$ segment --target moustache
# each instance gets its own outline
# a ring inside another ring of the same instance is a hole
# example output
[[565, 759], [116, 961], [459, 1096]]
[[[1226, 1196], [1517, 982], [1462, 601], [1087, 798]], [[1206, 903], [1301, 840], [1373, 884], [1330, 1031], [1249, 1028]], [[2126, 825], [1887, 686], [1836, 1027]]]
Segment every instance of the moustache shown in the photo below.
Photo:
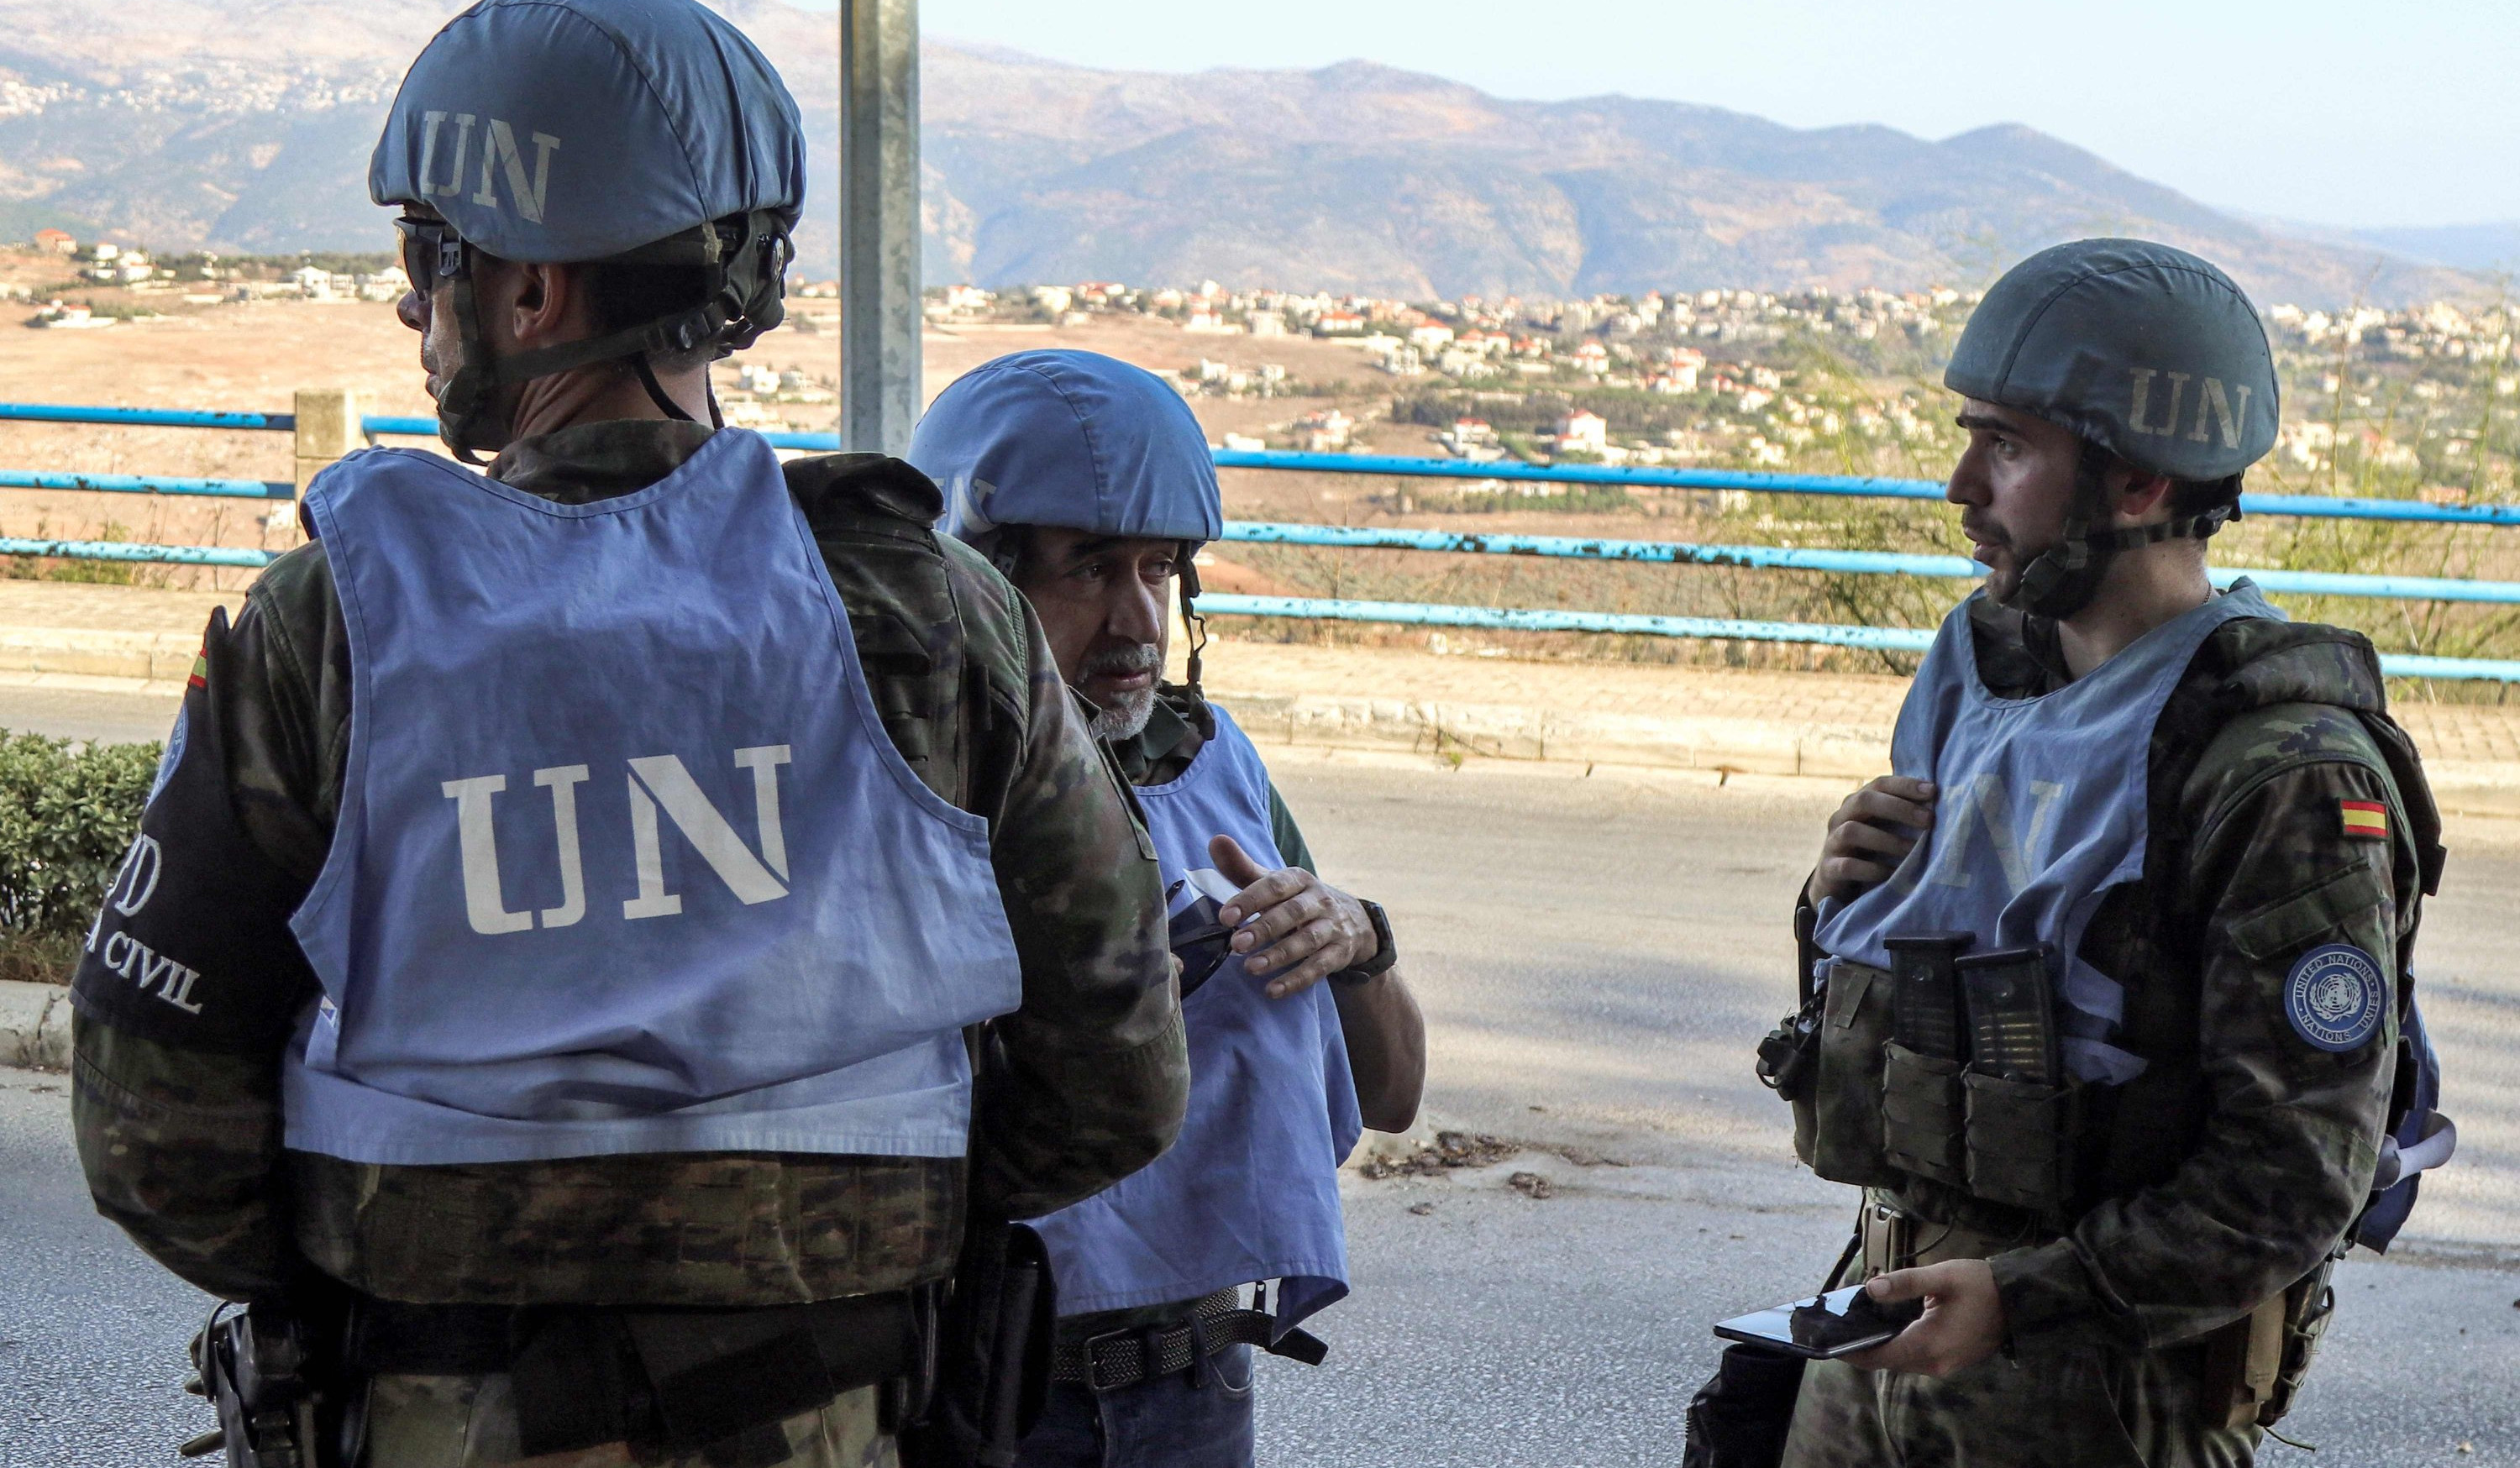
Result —
[[1153, 645], [1136, 645], [1089, 654], [1083, 661], [1080, 670], [1081, 675], [1154, 673], [1160, 670], [1161, 654]]

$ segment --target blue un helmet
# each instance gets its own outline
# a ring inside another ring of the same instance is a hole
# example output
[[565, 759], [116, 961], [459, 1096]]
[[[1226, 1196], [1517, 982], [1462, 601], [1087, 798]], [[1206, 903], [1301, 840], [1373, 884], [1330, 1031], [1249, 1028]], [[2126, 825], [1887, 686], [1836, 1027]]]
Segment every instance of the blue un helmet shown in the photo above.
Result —
[[[1001, 532], [1012, 525], [1055, 526], [1109, 536], [1183, 541], [1180, 592], [1184, 619], [1195, 631], [1198, 587], [1191, 553], [1223, 533], [1222, 506], [1212, 454], [1198, 422], [1179, 392], [1152, 373], [1102, 354], [1057, 349], [1020, 352], [995, 359], [961, 377], [938, 395], [917, 426], [907, 459], [941, 487], [948, 507], [941, 528], [978, 549], [1005, 572], [1012, 572], [1015, 555]], [[1192, 644], [1189, 682], [1198, 683], [1199, 645]]]
[[[738, 29], [694, 0], [481, 0], [441, 28], [405, 75], [371, 162], [370, 192], [379, 205], [426, 205], [444, 220], [401, 220], [406, 267], [417, 291], [451, 285], [462, 357], [438, 403], [442, 437], [461, 454], [485, 446], [493, 388], [609, 359], [629, 362], [668, 416], [687, 419], [655, 383], [650, 354], [739, 350], [783, 320], [785, 273], [803, 198], [807, 162], [799, 111], [775, 69]], [[494, 360], [483, 347], [471, 284], [475, 253], [527, 263], [615, 263], [693, 268], [706, 284], [701, 299], [594, 338]]]
[[[2088, 446], [2062, 540], [2026, 566], [2012, 604], [2047, 617], [2066, 617], [2089, 603], [2111, 556], [2145, 544], [2188, 535], [2202, 540], [2238, 515], [2241, 476], [2276, 440], [2280, 390], [2264, 328], [2247, 295], [2224, 272], [2196, 255], [2164, 245], [2129, 239], [2092, 239], [2057, 245], [2027, 258], [2000, 279], [1972, 313], [1946, 372], [1945, 385], [1967, 397], [2020, 409], [2075, 431]], [[2159, 524], [2101, 534], [2091, 529], [2104, 512], [2100, 450], [2139, 469], [2217, 491], [2202, 511]]]

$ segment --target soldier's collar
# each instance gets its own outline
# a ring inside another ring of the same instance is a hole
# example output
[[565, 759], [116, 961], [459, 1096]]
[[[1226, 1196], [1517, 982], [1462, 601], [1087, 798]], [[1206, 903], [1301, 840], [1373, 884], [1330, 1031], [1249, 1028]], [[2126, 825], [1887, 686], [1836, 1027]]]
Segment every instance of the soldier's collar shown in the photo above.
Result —
[[562, 504], [584, 504], [638, 492], [666, 477], [697, 452], [713, 432], [709, 424], [658, 420], [621, 420], [576, 424], [513, 442], [486, 467], [488, 475], [513, 488]]

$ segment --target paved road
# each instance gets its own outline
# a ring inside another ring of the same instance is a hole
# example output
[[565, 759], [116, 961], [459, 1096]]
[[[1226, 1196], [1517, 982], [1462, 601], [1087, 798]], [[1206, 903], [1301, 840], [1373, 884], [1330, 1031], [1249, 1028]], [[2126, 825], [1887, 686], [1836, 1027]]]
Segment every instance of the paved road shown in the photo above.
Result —
[[139, 696], [110, 690], [134, 684], [135, 680], [78, 679], [0, 673], [0, 729], [50, 736], [123, 742], [163, 739], [170, 729], [181, 699], [174, 692]]
[[[1788, 967], [1779, 916], [1833, 793], [1802, 782], [1736, 779], [1723, 789], [1686, 779], [1468, 767], [1458, 773], [1383, 759], [1272, 751], [1285, 792], [1331, 873], [1389, 905], [1435, 1031], [1431, 1108], [1451, 1124], [1529, 1142], [1513, 1162], [1421, 1179], [1348, 1182], [1357, 1297], [1322, 1321], [1334, 1355], [1318, 1370], [1267, 1362], [1263, 1461], [1275, 1465], [1620, 1465], [1675, 1462], [1682, 1404], [1712, 1364], [1708, 1319], [1807, 1289], [1835, 1254], [1848, 1200], [1790, 1165], [1781, 1109], [1746, 1076], [1742, 1050], [1784, 1008]], [[2459, 831], [2460, 863], [2428, 929], [2424, 966], [2436, 1027], [2445, 1034], [2469, 1166], [2438, 1187], [2414, 1225], [2431, 1240], [2345, 1269], [2343, 1311], [2292, 1431], [2343, 1464], [2520, 1464], [2520, 1093], [2507, 1059], [2520, 1044], [2520, 985], [2497, 953], [2520, 871], [2520, 839], [2481, 825]], [[0, 1228], [11, 1243], [0, 1292], [0, 1464], [155, 1464], [202, 1416], [177, 1391], [181, 1346], [204, 1303], [150, 1268], [86, 1211], [66, 1138], [59, 1078], [0, 1074]], [[1549, 1180], [1545, 1199], [1509, 1184], [1518, 1171]]]
[[[1790, 1166], [1781, 1108], [1747, 1076], [1742, 1049], [1785, 1008], [1791, 952], [1781, 918], [1837, 791], [1802, 781], [1586, 778], [1469, 766], [1455, 774], [1277, 751], [1278, 778], [1328, 869], [1389, 905], [1433, 1025], [1432, 1105], [1468, 1125], [1633, 1166], [1518, 1161], [1559, 1184], [1549, 1200], [1524, 1199], [1489, 1171], [1423, 1181], [1351, 1184], [1357, 1298], [1329, 1317], [1339, 1351], [1322, 1370], [1277, 1369], [1264, 1412], [1285, 1462], [1582, 1465], [1674, 1462], [1685, 1397], [1712, 1366], [1705, 1320], [1813, 1284], [1844, 1236], [1845, 1193]], [[2349, 1265], [2339, 1283], [2345, 1306], [2290, 1431], [2347, 1464], [2520, 1463], [2520, 981], [2501, 952], [2520, 865], [2520, 834], [2482, 822], [2458, 827], [2453, 876], [2429, 919], [2422, 960], [2471, 1164], [2433, 1192], [2413, 1226], [2436, 1239]]]

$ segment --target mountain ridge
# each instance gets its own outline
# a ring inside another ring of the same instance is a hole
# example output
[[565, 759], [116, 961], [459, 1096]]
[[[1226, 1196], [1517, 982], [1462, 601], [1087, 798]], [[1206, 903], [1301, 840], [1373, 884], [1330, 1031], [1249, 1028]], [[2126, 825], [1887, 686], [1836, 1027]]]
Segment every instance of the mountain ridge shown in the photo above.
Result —
[[[2217, 258], [2263, 301], [2394, 303], [2480, 290], [2449, 235], [2403, 255], [2374, 236], [2310, 237], [2219, 211], [2046, 133], [2001, 122], [1931, 142], [1876, 123], [1803, 130], [1721, 108], [1612, 95], [1546, 102], [1501, 99], [1460, 82], [1360, 59], [1307, 70], [1225, 67], [1192, 74], [1119, 71], [931, 37], [922, 52], [927, 279], [1000, 286], [1085, 279], [1264, 285], [1406, 296], [1564, 296], [1652, 289], [1975, 286], [2036, 247], [2086, 233], [2145, 233]], [[372, 0], [354, 15], [331, 0], [0, 0], [0, 224], [58, 218], [154, 246], [263, 251], [383, 247], [382, 218], [365, 200], [366, 156], [401, 69], [459, 0]], [[815, 141], [799, 258], [815, 274], [833, 269], [837, 79], [832, 19], [772, 0], [709, 0], [753, 36], [788, 79]]]
[[994, 286], [1068, 278], [1232, 281], [1405, 295], [1579, 294], [1662, 289], [1974, 285], [2046, 244], [2096, 233], [2145, 233], [2221, 260], [2261, 298], [2325, 305], [2477, 293], [2475, 278], [2390, 255], [2367, 241], [2303, 241], [2225, 213], [2020, 123], [1995, 123], [1933, 143], [1876, 123], [1802, 130], [1723, 109], [1612, 95], [1549, 102], [1512, 101], [1380, 64], [1348, 62], [1305, 72], [1222, 68], [1189, 74], [1123, 72], [1061, 65], [1055, 82], [1020, 59], [931, 40], [923, 82], [932, 184], [929, 276]]

